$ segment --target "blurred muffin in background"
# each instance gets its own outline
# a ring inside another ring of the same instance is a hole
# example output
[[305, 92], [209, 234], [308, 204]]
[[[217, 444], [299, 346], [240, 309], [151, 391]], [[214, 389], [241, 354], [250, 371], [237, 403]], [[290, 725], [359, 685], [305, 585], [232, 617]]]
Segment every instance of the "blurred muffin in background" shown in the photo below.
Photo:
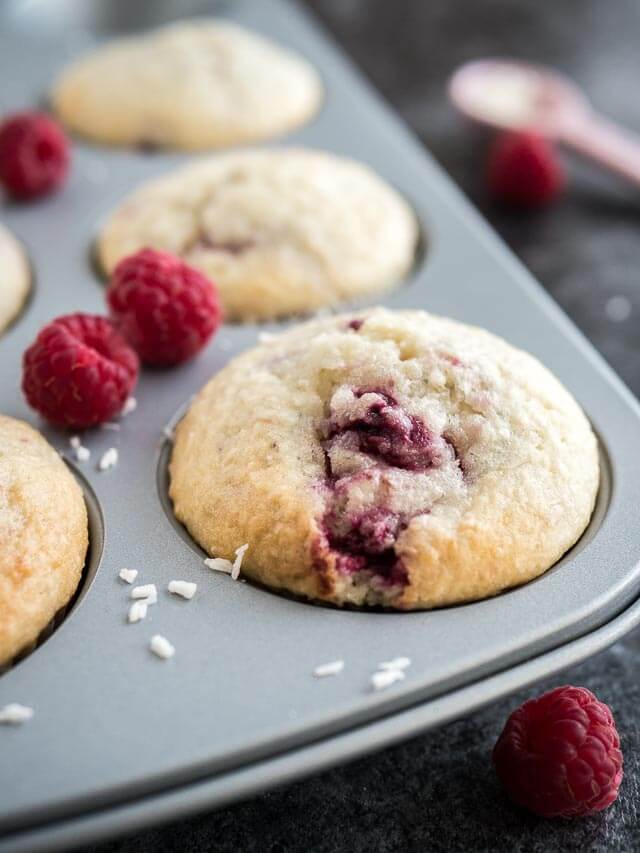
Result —
[[98, 142], [128, 146], [161, 147], [194, 150], [223, 147], [270, 138], [304, 124], [315, 114], [321, 101], [322, 87], [318, 74], [305, 59], [253, 33], [225, 21], [197, 20], [167, 26], [144, 35], [114, 41], [71, 64], [61, 75], [53, 87], [52, 100], [55, 111], [69, 129]]
[[202, 270], [217, 284], [227, 317], [232, 320], [264, 320], [304, 313], [385, 291], [402, 280], [413, 264], [418, 238], [418, 222], [405, 200], [369, 168], [357, 162], [320, 151], [286, 148], [242, 151], [216, 156], [183, 168], [143, 185], [116, 210], [105, 224], [98, 241], [98, 260], [109, 275], [121, 259], [145, 247], [170, 251]]

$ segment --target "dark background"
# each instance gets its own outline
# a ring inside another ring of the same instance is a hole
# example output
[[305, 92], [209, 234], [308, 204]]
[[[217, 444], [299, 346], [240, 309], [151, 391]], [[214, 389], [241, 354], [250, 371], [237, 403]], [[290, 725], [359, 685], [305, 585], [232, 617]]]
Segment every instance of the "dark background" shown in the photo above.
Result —
[[[91, 849], [92, 853], [238, 851], [281, 853], [401, 851], [631, 851], [640, 849], [638, 785], [640, 632], [557, 678], [469, 717], [389, 750], [224, 810]], [[587, 90], [596, 107], [640, 133], [640, 3], [635, 0], [409, 0], [307, 0], [310, 6], [456, 181], [473, 200], [529, 268], [636, 393], [640, 392], [640, 192], [566, 155], [570, 189], [554, 208], [537, 214], [513, 214], [492, 206], [484, 193], [483, 178], [486, 138], [465, 126], [446, 101], [445, 85], [450, 72], [464, 60], [494, 54], [548, 63], [567, 72]], [[504, 798], [491, 771], [490, 751], [509, 711], [526, 698], [546, 688], [569, 682], [589, 687], [613, 709], [622, 738], [626, 773], [618, 801], [607, 812], [592, 818], [570, 822], [538, 820], [515, 809]], [[609, 319], [606, 303], [614, 295], [628, 298], [632, 313], [623, 321]]]

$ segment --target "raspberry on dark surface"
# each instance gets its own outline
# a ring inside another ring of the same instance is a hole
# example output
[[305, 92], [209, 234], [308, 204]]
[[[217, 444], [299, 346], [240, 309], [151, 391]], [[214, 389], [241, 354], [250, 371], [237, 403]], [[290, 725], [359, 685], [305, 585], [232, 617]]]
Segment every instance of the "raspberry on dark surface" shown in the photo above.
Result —
[[615, 801], [623, 775], [619, 736], [610, 709], [584, 687], [562, 686], [525, 703], [511, 714], [493, 750], [493, 761], [497, 774], [507, 793], [514, 802], [543, 817], [574, 817], [588, 815], [605, 809]]
[[216, 287], [204, 274], [170, 253], [151, 249], [144, 249], [120, 261], [114, 272], [107, 293], [107, 299], [113, 321], [126, 339], [138, 353], [144, 363], [155, 366], [172, 366], [192, 358], [205, 346], [222, 321], [222, 311]]
[[106, 318], [78, 313], [57, 318], [45, 326], [23, 356], [22, 388], [29, 404], [52, 424], [77, 428], [88, 428], [109, 420], [119, 414], [137, 382], [139, 362], [136, 354]]
[[490, 194], [497, 200], [510, 206], [528, 209], [541, 208], [555, 200], [564, 188], [566, 183], [565, 174], [560, 160], [552, 144], [542, 136], [533, 132], [511, 132], [501, 134], [496, 138], [490, 150], [487, 168], [487, 183]]
[[19, 200], [27, 200], [50, 193], [61, 185], [68, 172], [70, 156], [68, 139], [59, 125], [47, 114], [36, 112], [21, 112], [6, 117], [0, 124], [0, 182], [11, 196]]

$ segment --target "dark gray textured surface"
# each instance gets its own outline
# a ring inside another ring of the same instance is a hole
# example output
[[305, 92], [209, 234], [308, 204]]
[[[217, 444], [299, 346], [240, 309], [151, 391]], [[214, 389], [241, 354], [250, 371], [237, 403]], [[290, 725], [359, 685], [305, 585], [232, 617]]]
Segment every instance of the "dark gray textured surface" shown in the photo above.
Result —
[[[640, 104], [635, 91], [640, 72], [637, 36], [640, 25], [640, 5], [632, 0], [606, 4], [598, 0], [581, 0], [543, 5], [525, 0], [466, 2], [455, 0], [313, 0], [310, 4], [325, 20], [341, 42], [510, 243], [513, 248], [636, 392], [640, 392], [640, 347], [637, 318], [640, 313], [640, 198], [637, 193], [583, 165], [570, 162], [571, 190], [556, 208], [543, 214], [514, 216], [490, 207], [482, 194], [482, 138], [468, 132], [446, 103], [443, 86], [450, 70], [463, 60], [494, 52], [549, 62], [569, 72], [588, 89], [594, 102], [611, 116], [640, 131]], [[281, 851], [519, 850], [632, 850], [640, 848], [637, 803], [639, 769], [637, 764], [640, 636], [636, 633], [614, 648], [539, 689], [565, 681], [587, 685], [612, 706], [624, 741], [626, 775], [619, 801], [603, 816], [571, 823], [537, 821], [515, 810], [501, 797], [490, 768], [490, 749], [510, 708], [526, 697], [521, 695], [402, 746], [220, 812], [97, 847], [93, 851]], [[625, 295], [634, 306], [630, 318], [622, 323], [606, 319], [605, 304], [612, 295]]]

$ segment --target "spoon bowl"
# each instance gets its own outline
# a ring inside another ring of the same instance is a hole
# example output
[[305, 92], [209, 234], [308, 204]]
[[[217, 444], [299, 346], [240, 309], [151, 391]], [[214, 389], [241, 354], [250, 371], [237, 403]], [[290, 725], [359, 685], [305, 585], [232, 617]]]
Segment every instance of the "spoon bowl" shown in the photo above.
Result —
[[560, 135], [562, 128], [586, 113], [589, 109], [586, 98], [576, 85], [563, 75], [539, 66], [516, 61], [491, 58], [469, 62], [458, 69], [451, 78], [449, 86], [450, 97], [460, 111], [476, 122], [503, 130], [533, 129], [547, 136], [554, 137]]

